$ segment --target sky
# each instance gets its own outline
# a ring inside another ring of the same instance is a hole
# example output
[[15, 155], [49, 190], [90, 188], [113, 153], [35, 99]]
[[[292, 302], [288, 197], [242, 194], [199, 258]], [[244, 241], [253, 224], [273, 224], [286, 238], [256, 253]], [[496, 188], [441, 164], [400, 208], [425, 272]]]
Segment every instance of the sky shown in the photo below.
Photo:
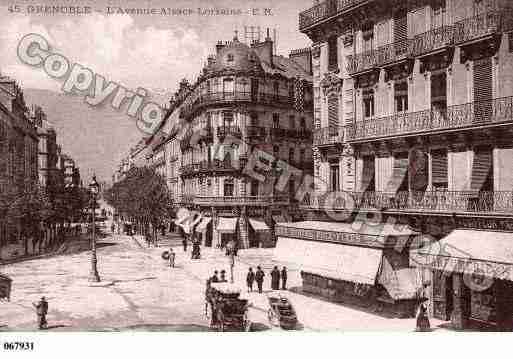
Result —
[[[277, 54], [287, 55], [291, 49], [306, 47], [310, 45], [309, 39], [298, 31], [298, 14], [312, 5], [312, 0], [280, 0], [238, 1], [230, 0], [208, 1], [203, 0], [141, 1], [19, 1], [19, 13], [11, 12], [13, 1], [0, 0], [0, 73], [15, 78], [23, 88], [61, 92], [62, 82], [49, 77], [43, 70], [23, 64], [16, 56], [17, 43], [25, 34], [34, 33], [44, 36], [50, 43], [54, 52], [62, 54], [72, 62], [81, 64], [112, 81], [133, 89], [141, 87], [165, 97], [177, 88], [178, 83], [183, 77], [191, 79], [198, 75], [208, 55], [214, 52], [215, 43], [219, 40], [231, 40], [237, 30], [242, 41], [245, 26], [260, 26], [263, 32], [266, 27], [277, 30]], [[111, 176], [115, 165], [132, 144], [117, 140], [113, 149], [101, 159], [104, 163], [89, 160], [84, 164], [78, 163], [84, 173], [90, 173], [95, 167], [101, 167], [101, 176]], [[72, 15], [29, 13], [30, 6], [41, 5], [62, 5], [91, 6], [93, 13], [85, 15]], [[119, 8], [191, 9], [193, 13], [189, 15], [140, 15], [118, 14]], [[97, 147], [96, 138], [91, 135], [87, 142], [81, 141], [80, 149], [75, 149], [71, 140], [64, 141], [63, 147], [72, 156], [79, 151], [82, 158], [84, 146]], [[198, 15], [198, 9], [207, 12], [212, 9], [232, 10], [236, 15]], [[96, 131], [116, 132], [116, 124], [113, 122]], [[132, 136], [124, 136], [131, 142], [139, 135], [134, 123]], [[60, 136], [72, 139], [75, 133], [59, 133]], [[273, 15], [263, 16], [264, 8], [270, 8]], [[253, 9], [258, 9], [259, 15], [250, 15]], [[94, 116], [95, 108], [85, 108]], [[127, 116], [120, 112], [120, 121]]]

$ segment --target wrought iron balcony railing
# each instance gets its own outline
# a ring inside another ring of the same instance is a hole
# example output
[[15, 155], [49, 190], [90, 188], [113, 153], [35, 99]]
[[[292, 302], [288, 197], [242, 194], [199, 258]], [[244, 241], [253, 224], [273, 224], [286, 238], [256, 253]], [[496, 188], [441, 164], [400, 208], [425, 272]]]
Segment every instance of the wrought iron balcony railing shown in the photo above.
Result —
[[270, 132], [272, 139], [282, 139], [288, 137], [288, 130], [283, 128], [272, 128], [271, 127]]
[[344, 138], [344, 131], [343, 127], [339, 126], [337, 127], [327, 127], [318, 129], [314, 131], [313, 136], [313, 146], [315, 147], [330, 146], [339, 144], [343, 142]]
[[285, 204], [289, 203], [289, 198], [286, 196], [196, 196], [194, 200], [194, 204], [205, 205], [264, 205], [281, 204]]
[[216, 92], [197, 94], [193, 100], [182, 107], [181, 114], [181, 118], [188, 118], [204, 107], [214, 105], [229, 103], [257, 103], [278, 106], [292, 106], [294, 102], [294, 99], [290, 97], [266, 92], [258, 92], [256, 93], [240, 91], [230, 91], [228, 92]]
[[414, 38], [409, 42], [409, 52], [414, 56], [419, 56], [444, 47], [449, 46], [454, 44], [454, 26], [442, 26], [412, 37]]
[[248, 138], [261, 139], [265, 139], [267, 135], [267, 130], [265, 127], [253, 126], [247, 126], [246, 129], [246, 137]]
[[223, 126], [217, 128], [217, 136], [220, 138], [224, 138], [228, 136], [233, 136], [239, 138], [241, 138], [242, 134], [240, 128], [237, 126]]
[[400, 192], [393, 194], [382, 192], [340, 192], [342, 195], [328, 194], [306, 196], [302, 204], [303, 208], [332, 211], [337, 210], [353, 211], [364, 210], [380, 210], [412, 212], [469, 213], [507, 213], [513, 216], [513, 191], [481, 192], [459, 191], [427, 191], [425, 192]]
[[346, 56], [347, 63], [346, 68], [349, 74], [353, 74], [378, 67], [408, 57], [420, 56], [440, 48], [460, 44], [504, 31], [508, 31], [513, 30], [513, 11], [510, 9], [504, 9], [500, 11], [495, 10], [486, 12], [482, 14], [456, 22], [452, 25], [445, 25], [415, 36], [412, 38], [389, 44], [364, 52]]
[[337, 14], [337, 13], [345, 11], [352, 7], [356, 6], [369, 0], [327, 0], [308, 9], [300, 13], [299, 18], [299, 30], [301, 31], [308, 27], [331, 17]]
[[401, 135], [410, 135], [422, 132], [440, 131], [487, 126], [509, 123], [513, 123], [513, 97], [506, 97], [502, 98], [451, 106], [445, 109], [431, 109], [422, 111], [407, 113], [400, 113], [380, 118], [375, 118], [357, 122], [347, 127], [346, 132], [347, 140], [351, 141]]

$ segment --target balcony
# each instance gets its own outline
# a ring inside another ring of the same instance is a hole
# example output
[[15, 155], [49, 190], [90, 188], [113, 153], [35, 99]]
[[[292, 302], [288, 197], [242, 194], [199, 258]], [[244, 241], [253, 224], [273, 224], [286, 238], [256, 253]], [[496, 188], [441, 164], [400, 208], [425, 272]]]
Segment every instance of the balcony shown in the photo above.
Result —
[[369, 0], [327, 0], [304, 11], [300, 13], [299, 18], [299, 30], [302, 31], [311, 26], [315, 24], [325, 20], [339, 13], [347, 10], [358, 5], [368, 1]]
[[251, 205], [264, 206], [276, 204], [289, 204], [289, 198], [285, 196], [195, 196], [194, 203], [198, 205], [219, 206], [244, 205]]
[[195, 174], [199, 172], [200, 170], [200, 163], [195, 163], [191, 164], [183, 165], [184, 166], [180, 167], [180, 176], [190, 176]]
[[288, 130], [283, 128], [271, 128], [270, 131], [271, 136], [272, 140], [281, 140], [287, 138], [288, 138]]
[[394, 136], [398, 136], [413, 135], [423, 133], [446, 131], [457, 129], [467, 129], [496, 126], [513, 123], [513, 97], [502, 98], [451, 106], [445, 109], [431, 109], [422, 111], [407, 113], [400, 113], [380, 118], [375, 118], [357, 122], [347, 127], [347, 142], [366, 140]]
[[223, 126], [217, 128], [217, 136], [221, 139], [223, 139], [228, 136], [232, 136], [237, 138], [241, 138], [242, 134], [240, 128], [237, 126]]
[[412, 40], [408, 39], [407, 39], [381, 46], [375, 49], [353, 55], [349, 55], [346, 57], [347, 61], [347, 65], [346, 69], [349, 74], [354, 74], [377, 68], [386, 64], [391, 63], [405, 59], [411, 56], [411, 46]]
[[184, 105], [182, 108], [180, 116], [183, 118], [188, 118], [192, 116], [197, 112], [207, 106], [240, 103], [258, 103], [266, 105], [291, 107], [294, 103], [293, 99], [288, 96], [284, 96], [271, 93], [261, 92], [255, 93], [240, 91], [232, 91], [230, 92], [221, 92], [197, 94], [196, 98], [192, 101]]
[[421, 56], [428, 53], [450, 46], [454, 44], [454, 26], [443, 26], [431, 30], [421, 34], [414, 36], [409, 45], [410, 49], [410, 53], [414, 56]]
[[326, 128], [321, 128], [314, 131], [313, 136], [313, 147], [325, 147], [338, 145], [342, 143], [344, 136], [343, 127], [324, 127]]
[[345, 194], [336, 198], [326, 194], [306, 197], [302, 204], [303, 209], [309, 209], [333, 211], [356, 211], [360, 210], [371, 211], [375, 210], [384, 211], [398, 211], [405, 212], [450, 214], [454, 213], [467, 214], [481, 214], [496, 213], [513, 215], [513, 191], [489, 192], [449, 191], [428, 191], [426, 192], [400, 192], [395, 195], [383, 192], [341, 192]]
[[246, 138], [250, 139], [254, 139], [265, 140], [265, 139], [267, 135], [267, 130], [265, 127], [253, 126], [247, 126], [246, 129]]
[[454, 24], [454, 37], [455, 43], [459, 44], [471, 41], [491, 35], [495, 34], [501, 31], [501, 25], [503, 21], [507, 21], [507, 16], [511, 17], [511, 12], [506, 10], [502, 13], [497, 11], [491, 11], [469, 18], [465, 19]]
[[183, 204], [193, 204], [194, 202], [194, 196], [192, 195], [180, 195], [178, 199], [178, 203]]
[[300, 128], [298, 129], [289, 129], [287, 130], [289, 139], [290, 138], [293, 138], [298, 139], [307, 140], [311, 139], [312, 133], [311, 131], [305, 128]]

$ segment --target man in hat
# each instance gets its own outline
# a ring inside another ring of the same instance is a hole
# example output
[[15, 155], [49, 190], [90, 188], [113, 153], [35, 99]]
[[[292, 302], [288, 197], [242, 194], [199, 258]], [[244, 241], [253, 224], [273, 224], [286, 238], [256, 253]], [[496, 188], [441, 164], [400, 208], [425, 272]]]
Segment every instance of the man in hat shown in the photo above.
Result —
[[35, 303], [32, 305], [36, 308], [36, 312], [38, 320], [38, 326], [40, 330], [42, 329], [46, 329], [47, 327], [47, 323], [46, 316], [48, 312], [48, 302], [47, 302], [45, 297], [43, 296], [39, 302]]
[[275, 266], [271, 272], [271, 286], [272, 290], [279, 290], [280, 276], [280, 272], [277, 266]]
[[257, 283], [259, 293], [262, 293], [262, 290], [265, 273], [262, 270], [260, 266], [258, 266], [255, 275], [255, 279]]
[[287, 283], [287, 270], [285, 266], [284, 266], [281, 271], [282, 291], [287, 289], [286, 285]]

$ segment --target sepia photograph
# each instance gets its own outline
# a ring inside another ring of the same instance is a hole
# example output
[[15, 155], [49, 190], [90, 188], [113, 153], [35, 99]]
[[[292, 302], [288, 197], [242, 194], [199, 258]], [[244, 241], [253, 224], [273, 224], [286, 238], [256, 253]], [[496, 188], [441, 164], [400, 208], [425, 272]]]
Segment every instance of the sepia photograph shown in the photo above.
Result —
[[174, 0], [82, 0], [0, 0], [0, 352], [37, 352], [37, 343], [27, 337], [62, 340], [64, 333], [184, 333], [213, 338], [245, 333], [245, 338], [310, 338], [309, 333], [361, 333], [404, 333], [407, 337], [513, 331], [513, 0]]

